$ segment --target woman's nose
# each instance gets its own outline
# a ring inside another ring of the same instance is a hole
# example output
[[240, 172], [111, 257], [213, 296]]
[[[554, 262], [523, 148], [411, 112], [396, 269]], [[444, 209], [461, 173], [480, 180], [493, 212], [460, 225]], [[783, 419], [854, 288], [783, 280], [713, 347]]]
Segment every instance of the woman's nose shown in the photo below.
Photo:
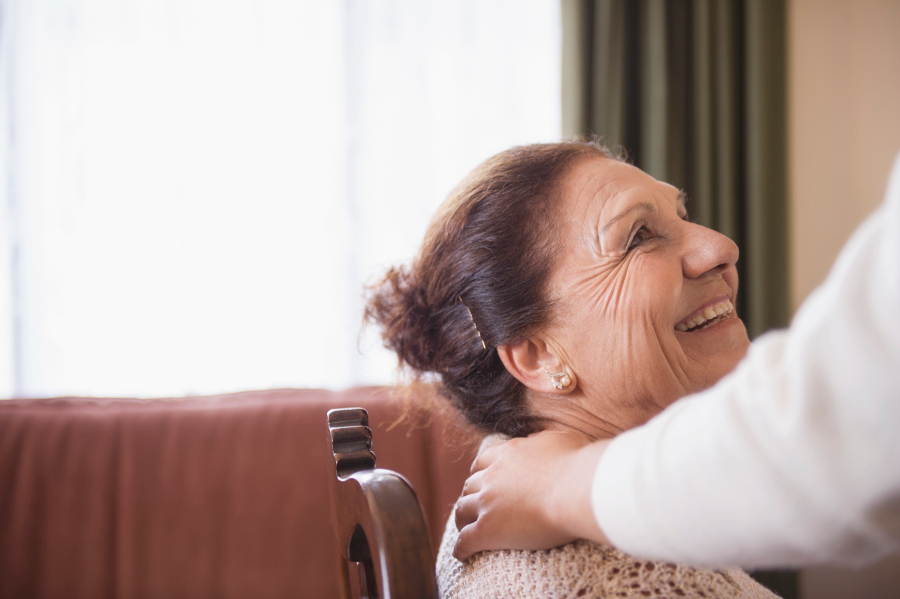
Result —
[[739, 256], [739, 250], [736, 244], [729, 238], [713, 230], [694, 223], [686, 223], [689, 228], [687, 235], [687, 246], [683, 262], [683, 270], [685, 278], [695, 278], [707, 275], [717, 275], [735, 266]]

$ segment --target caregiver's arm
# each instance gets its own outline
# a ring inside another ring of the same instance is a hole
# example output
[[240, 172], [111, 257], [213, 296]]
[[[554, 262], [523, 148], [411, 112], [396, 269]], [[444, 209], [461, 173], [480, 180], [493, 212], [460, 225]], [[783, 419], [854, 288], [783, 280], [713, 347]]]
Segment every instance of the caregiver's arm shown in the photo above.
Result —
[[[598, 459], [591, 498], [596, 523], [615, 546], [634, 555], [716, 566], [741, 565], [746, 567], [808, 565], [818, 563], [864, 564], [900, 548], [900, 349], [900, 164], [897, 160], [885, 204], [851, 237], [824, 285], [805, 302], [788, 332], [771, 333], [757, 341], [739, 368], [712, 389], [676, 403], [647, 424], [617, 437]], [[568, 469], [560, 472], [557, 487], [578, 489]], [[474, 522], [476, 533], [479, 520], [492, 514], [480, 509]], [[480, 541], [483, 546], [501, 546], [487, 536]], [[460, 554], [478, 550], [478, 542], [471, 542]], [[486, 469], [482, 483], [491, 486], [490, 468]], [[521, 529], [529, 524], [522, 518], [516, 523]], [[535, 483], [534, 494], [547, 492]]]

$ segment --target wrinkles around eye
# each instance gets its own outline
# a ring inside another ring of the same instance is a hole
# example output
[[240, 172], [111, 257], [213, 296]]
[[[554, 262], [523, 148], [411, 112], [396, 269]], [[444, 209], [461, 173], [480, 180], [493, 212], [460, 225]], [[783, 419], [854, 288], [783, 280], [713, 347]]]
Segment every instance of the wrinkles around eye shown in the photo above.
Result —
[[630, 251], [634, 249], [646, 241], [653, 237], [653, 233], [647, 227], [646, 223], [641, 223], [630, 239], [627, 246], [627, 250]]

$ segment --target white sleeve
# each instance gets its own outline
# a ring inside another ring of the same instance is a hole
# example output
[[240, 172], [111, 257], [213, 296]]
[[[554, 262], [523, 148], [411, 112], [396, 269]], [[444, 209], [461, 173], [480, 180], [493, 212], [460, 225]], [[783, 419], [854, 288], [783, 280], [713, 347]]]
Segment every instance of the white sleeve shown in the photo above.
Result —
[[775, 567], [805, 566], [822, 563], [860, 565], [900, 549], [900, 156], [895, 163], [885, 203], [852, 235], [824, 284], [802, 305], [789, 330], [767, 334], [757, 340], [736, 370], [711, 389], [678, 401], [645, 425], [616, 437], [599, 463], [593, 479], [592, 503], [596, 520], [615, 546], [637, 556], [714, 566]]

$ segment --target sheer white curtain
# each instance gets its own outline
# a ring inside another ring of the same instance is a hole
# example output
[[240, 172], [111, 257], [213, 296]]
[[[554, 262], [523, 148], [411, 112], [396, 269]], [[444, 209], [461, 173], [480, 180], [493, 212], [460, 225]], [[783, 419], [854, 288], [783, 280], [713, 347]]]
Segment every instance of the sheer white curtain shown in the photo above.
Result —
[[558, 0], [346, 0], [205, 1], [201, 0], [8, 0], [2, 4], [0, 103], [0, 216], [0, 396], [44, 396], [66, 394], [148, 396], [294, 386], [338, 387], [391, 381], [393, 362], [370, 332], [359, 344], [362, 286], [390, 264], [411, 258], [434, 209], [464, 174], [485, 157], [514, 144], [557, 139], [560, 133], [559, 89], [560, 31]]

